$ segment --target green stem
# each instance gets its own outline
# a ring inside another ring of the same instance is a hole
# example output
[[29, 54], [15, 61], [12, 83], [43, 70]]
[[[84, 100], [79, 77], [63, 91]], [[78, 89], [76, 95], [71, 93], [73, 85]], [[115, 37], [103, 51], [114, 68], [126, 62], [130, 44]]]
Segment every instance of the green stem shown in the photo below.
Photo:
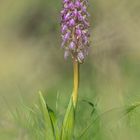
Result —
[[79, 62], [74, 59], [73, 61], [74, 75], [74, 83], [73, 87], [74, 85], [73, 89], [72, 96], [74, 107], [76, 107], [77, 102], [78, 98], [78, 94], [79, 82]]

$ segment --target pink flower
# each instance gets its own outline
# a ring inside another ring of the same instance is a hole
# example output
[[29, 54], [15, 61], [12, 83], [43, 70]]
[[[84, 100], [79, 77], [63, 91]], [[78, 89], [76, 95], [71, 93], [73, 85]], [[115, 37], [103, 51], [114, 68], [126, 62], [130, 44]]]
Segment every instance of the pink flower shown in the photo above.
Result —
[[61, 23], [62, 41], [63, 39], [62, 44], [63, 48], [65, 48], [65, 55], [64, 53], [65, 58], [69, 56], [71, 53], [72, 58], [73, 58], [81, 63], [83, 63], [88, 53], [87, 52], [89, 45], [89, 24], [88, 20], [89, 14], [87, 11], [88, 0], [63, 0], [63, 9], [61, 12]]

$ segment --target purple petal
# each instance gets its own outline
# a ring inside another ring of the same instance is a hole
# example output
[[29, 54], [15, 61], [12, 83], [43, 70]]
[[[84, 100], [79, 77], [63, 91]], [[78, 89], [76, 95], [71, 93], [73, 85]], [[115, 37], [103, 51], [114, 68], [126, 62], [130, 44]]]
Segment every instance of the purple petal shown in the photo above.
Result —
[[69, 12], [64, 16], [64, 20], [68, 20], [70, 16], [71, 13]]
[[66, 33], [66, 35], [64, 37], [65, 40], [68, 40], [70, 36], [70, 32]]
[[81, 13], [78, 12], [78, 20], [81, 21], [83, 20], [83, 15], [82, 17]]
[[79, 28], [77, 29], [76, 30], [76, 34], [79, 38], [81, 36], [82, 32], [80, 28]]
[[69, 46], [70, 49], [73, 50], [77, 47], [76, 46], [74, 42], [71, 42]]
[[82, 7], [81, 6], [81, 2], [78, 0], [75, 2], [75, 6], [78, 8]]
[[83, 62], [85, 58], [83, 52], [80, 51], [77, 55], [77, 58], [80, 63], [82, 63]]
[[74, 26], [75, 24], [75, 20], [73, 19], [72, 18], [69, 22], [69, 26]]
[[61, 30], [63, 34], [64, 33], [67, 31], [68, 27], [65, 25], [63, 25]]
[[67, 3], [71, 0], [63, 0], [64, 3]]
[[74, 9], [75, 7], [73, 3], [74, 2], [70, 2], [68, 5], [69, 10], [70, 9]]

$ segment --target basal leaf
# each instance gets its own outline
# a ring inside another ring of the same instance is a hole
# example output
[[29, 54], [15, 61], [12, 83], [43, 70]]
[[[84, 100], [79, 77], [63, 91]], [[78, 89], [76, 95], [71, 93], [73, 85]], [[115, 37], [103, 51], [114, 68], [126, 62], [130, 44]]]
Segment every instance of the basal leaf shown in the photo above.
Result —
[[40, 108], [42, 112], [44, 121], [45, 132], [46, 134], [45, 133], [46, 138], [44, 139], [49, 140], [54, 140], [54, 132], [53, 127], [49, 113], [48, 109], [46, 105], [46, 103], [43, 96], [41, 92], [39, 92], [40, 100], [40, 106], [41, 104]]
[[63, 123], [62, 127], [61, 136], [61, 140], [72, 140], [73, 138], [74, 126], [75, 112], [75, 111], [72, 98], [71, 99], [70, 101], [67, 109], [66, 112]]
[[55, 136], [55, 140], [60, 140], [60, 131], [58, 127], [57, 120], [57, 118], [53, 110], [47, 106], [51, 120], [53, 127]]

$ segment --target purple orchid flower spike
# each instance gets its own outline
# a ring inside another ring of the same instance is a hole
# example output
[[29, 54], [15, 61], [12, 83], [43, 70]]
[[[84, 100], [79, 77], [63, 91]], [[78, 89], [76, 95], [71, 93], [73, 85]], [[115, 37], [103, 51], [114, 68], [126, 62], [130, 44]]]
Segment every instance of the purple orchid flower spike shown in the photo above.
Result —
[[90, 37], [89, 30], [89, 23], [88, 21], [89, 13], [87, 12], [88, 0], [63, 0], [63, 9], [61, 12], [61, 23], [62, 41], [62, 45], [65, 50], [65, 54], [64, 54], [66, 59], [69, 55], [65, 55], [68, 54], [70, 54], [74, 60], [78, 61], [79, 63], [83, 63], [88, 53], [87, 52], [89, 45], [89, 35]]

